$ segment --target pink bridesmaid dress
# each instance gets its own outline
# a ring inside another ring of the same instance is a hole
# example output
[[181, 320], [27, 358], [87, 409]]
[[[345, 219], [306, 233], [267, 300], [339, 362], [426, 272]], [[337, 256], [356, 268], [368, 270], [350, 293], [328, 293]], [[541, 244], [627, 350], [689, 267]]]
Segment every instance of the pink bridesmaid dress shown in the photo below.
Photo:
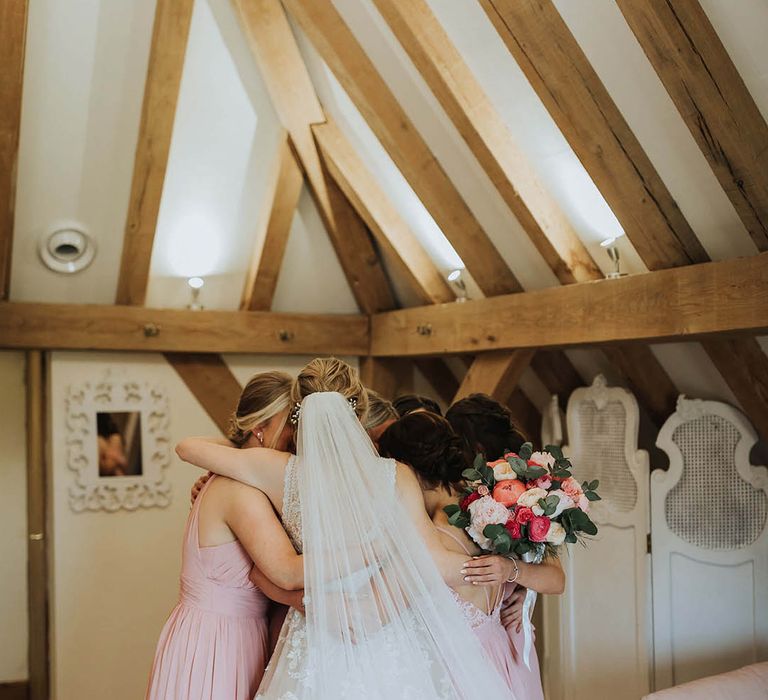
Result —
[[198, 544], [199, 509], [207, 489], [214, 480], [215, 475], [206, 484], [192, 507], [186, 527], [183, 551], [179, 602], [172, 612], [162, 631], [157, 647], [146, 698], [150, 700], [252, 700], [260, 683], [267, 661], [268, 630], [267, 615], [270, 600], [248, 580], [252, 561], [238, 541], [202, 548]]
[[[508, 631], [500, 622], [500, 613], [503, 601], [501, 596], [491, 611], [487, 613], [472, 603], [463, 599], [456, 593], [452, 591], [470, 626], [480, 641], [487, 657], [496, 668], [512, 692], [511, 696], [518, 700], [543, 700], [543, 693], [536, 653], [533, 648], [529, 657], [530, 671], [522, 660], [523, 637], [512, 630]], [[462, 540], [453, 533], [443, 528], [438, 528], [457, 542], [468, 556], [473, 556]], [[485, 589], [488, 600], [488, 608], [490, 608], [490, 596]]]

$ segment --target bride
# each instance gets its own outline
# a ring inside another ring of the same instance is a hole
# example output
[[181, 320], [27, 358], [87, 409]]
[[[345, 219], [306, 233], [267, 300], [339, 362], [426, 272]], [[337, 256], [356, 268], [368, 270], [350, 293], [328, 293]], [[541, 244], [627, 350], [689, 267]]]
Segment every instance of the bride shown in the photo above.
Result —
[[452, 700], [511, 698], [509, 690], [484, 656], [479, 643], [469, 630], [446, 585], [461, 584], [466, 557], [446, 550], [425, 510], [419, 482], [407, 466], [379, 457], [359, 420], [366, 412], [367, 394], [353, 368], [336, 359], [317, 359], [307, 365], [294, 383], [291, 419], [297, 429], [296, 456], [262, 448], [239, 450], [191, 437], [176, 447], [182, 459], [263, 490], [282, 515], [283, 524], [294, 544], [304, 554], [305, 615], [291, 609], [257, 696], [266, 700], [357, 700], [361, 699]]

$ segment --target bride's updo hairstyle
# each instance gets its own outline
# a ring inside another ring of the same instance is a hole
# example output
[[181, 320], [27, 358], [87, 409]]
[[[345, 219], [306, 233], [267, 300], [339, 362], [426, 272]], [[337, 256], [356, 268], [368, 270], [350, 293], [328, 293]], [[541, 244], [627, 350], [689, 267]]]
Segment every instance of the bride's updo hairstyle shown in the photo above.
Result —
[[318, 392], [337, 392], [350, 402], [360, 420], [364, 423], [368, 412], [368, 394], [359, 377], [358, 371], [347, 363], [336, 358], [316, 358], [307, 364], [301, 371], [293, 383], [291, 394], [291, 400], [296, 407], [308, 395]]
[[478, 452], [482, 452], [488, 461], [494, 461], [503, 457], [506, 451], [517, 452], [526, 440], [525, 436], [514, 425], [510, 412], [507, 408], [487, 395], [476, 393], [458, 401], [451, 406], [446, 413], [446, 418], [455, 432], [463, 441], [467, 460], [471, 461]]
[[[242, 392], [235, 411], [230, 420], [228, 438], [238, 447], [242, 447], [246, 443], [257, 426], [273, 418], [290, 406], [293, 377], [281, 371], [268, 371], [256, 375], [249, 380]], [[275, 441], [280, 434], [287, 420], [287, 414], [286, 419], [275, 433]]]
[[440, 486], [448, 488], [455, 487], [463, 481], [462, 472], [468, 467], [461, 439], [456, 435], [446, 419], [433, 413], [422, 411], [406, 415], [390, 426], [379, 439], [379, 451], [382, 456], [389, 457], [409, 465], [415, 472], [423, 485], [431, 489]]

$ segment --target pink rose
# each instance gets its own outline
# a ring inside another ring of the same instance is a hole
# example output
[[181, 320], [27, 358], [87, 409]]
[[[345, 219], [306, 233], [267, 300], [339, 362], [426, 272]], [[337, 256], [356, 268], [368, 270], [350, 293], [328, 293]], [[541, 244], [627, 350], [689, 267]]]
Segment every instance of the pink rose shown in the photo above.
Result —
[[518, 507], [515, 512], [515, 521], [522, 525], [529, 523], [535, 516], [531, 508], [527, 507]]
[[583, 495], [583, 490], [579, 483], [572, 477], [568, 477], [562, 481], [561, 486], [562, 491], [566, 493], [574, 502], [578, 502], [579, 498]]
[[477, 491], [480, 495], [481, 496], [488, 496], [490, 492], [489, 491], [488, 487], [483, 484], [478, 487], [478, 491]]
[[534, 488], [540, 488], [545, 490], [549, 490], [552, 485], [552, 479], [547, 475], [538, 478], [532, 481], [528, 482], [527, 486], [529, 489]]
[[511, 518], [505, 525], [505, 527], [509, 533], [512, 539], [521, 539], [522, 534], [521, 531], [521, 524], [514, 519]]
[[528, 525], [528, 533], [532, 542], [543, 542], [545, 541], [551, 525], [551, 522], [549, 518], [545, 516], [534, 516]]

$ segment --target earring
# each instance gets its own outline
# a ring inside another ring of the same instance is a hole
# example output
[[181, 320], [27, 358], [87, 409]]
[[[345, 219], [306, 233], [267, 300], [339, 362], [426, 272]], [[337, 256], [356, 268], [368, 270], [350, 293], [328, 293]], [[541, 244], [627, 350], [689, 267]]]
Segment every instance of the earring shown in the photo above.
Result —
[[256, 437], [260, 444], [261, 445], [263, 446], [263, 434], [262, 432], [258, 432], [257, 434], [256, 432]]

